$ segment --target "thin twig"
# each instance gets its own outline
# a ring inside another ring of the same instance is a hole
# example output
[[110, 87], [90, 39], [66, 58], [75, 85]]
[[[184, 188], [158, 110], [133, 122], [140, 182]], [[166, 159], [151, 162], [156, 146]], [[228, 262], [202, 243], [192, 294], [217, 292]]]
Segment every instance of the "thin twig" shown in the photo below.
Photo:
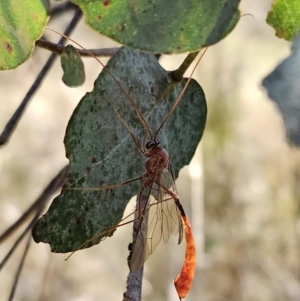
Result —
[[171, 72], [170, 74], [173, 80], [179, 82], [182, 80], [184, 75], [186, 71], [193, 62], [197, 56], [199, 52], [198, 50], [198, 52], [190, 53], [187, 56], [181, 65], [178, 69]]
[[[91, 53], [95, 56], [110, 57], [114, 55], [119, 49], [120, 48], [114, 47], [116, 48], [112, 48], [92, 49], [85, 50], [78, 48], [76, 48], [76, 50], [80, 56], [91, 57]], [[36, 41], [36, 46], [38, 46], [42, 48], [50, 51], [56, 54], [61, 55], [66, 47], [65, 46], [50, 42], [45, 39], [41, 38], [41, 39]]]
[[26, 246], [24, 251], [20, 262], [15, 276], [13, 284], [8, 301], [12, 301], [14, 297], [16, 289], [21, 272], [23, 267], [26, 256], [28, 252], [31, 240], [31, 235], [28, 235], [28, 238]]
[[[135, 271], [130, 271], [127, 280], [127, 284], [126, 291], [123, 296], [123, 301], [141, 301], [142, 284], [143, 274], [143, 265], [141, 268]], [[132, 246], [137, 243], [141, 245], [145, 244], [145, 241], [139, 243], [136, 239], [144, 239], [147, 234], [147, 229], [146, 229], [148, 221], [148, 210], [143, 216], [144, 221], [143, 224], [144, 228], [140, 229], [141, 225], [141, 221], [139, 218], [139, 210], [136, 210], [135, 216], [136, 222], [133, 223], [133, 242]], [[148, 204], [149, 195], [146, 196], [142, 194], [140, 198], [137, 197], [137, 208], [146, 208], [147, 202]], [[132, 253], [131, 249], [128, 262], [130, 267], [130, 258]], [[139, 231], [143, 231], [144, 235], [139, 235]]]
[[43, 210], [39, 210], [35, 215], [31, 221], [22, 233], [15, 242], [12, 247], [6, 255], [0, 264], [0, 272], [6, 263], [12, 255], [14, 251], [15, 251], [19, 244], [26, 235], [32, 228], [35, 224], [39, 217], [42, 211]]
[[0, 236], [0, 243], [1, 243], [6, 240], [9, 236], [21, 226], [31, 214], [40, 208], [43, 204], [47, 202], [49, 198], [60, 186], [56, 186], [56, 182], [58, 178], [59, 178], [62, 173], [65, 177], [66, 175], [68, 166], [65, 166], [53, 180], [49, 183], [47, 187], [44, 191], [32, 204], [22, 215], [16, 222], [3, 232]]
[[68, 166], [65, 166], [48, 185], [44, 190], [40, 196], [34, 203], [39, 204], [39, 206], [34, 208], [36, 208], [36, 214], [23, 232], [18, 238], [10, 250], [0, 264], [0, 270], [2, 269], [7, 261], [13, 253], [16, 248], [22, 240], [26, 234], [30, 231], [36, 222], [46, 205], [50, 198], [53, 194], [58, 189], [64, 184], [67, 176], [68, 170]]
[[[56, 58], [56, 54], [52, 53], [45, 64], [27, 93], [21, 103], [8, 122], [0, 136], [0, 146], [5, 144], [9, 139], [17, 125], [24, 112], [27, 105], [29, 101], [38, 89], [44, 78], [53, 64]], [[66, 29], [64, 33], [66, 36], [71, 34], [80, 20], [82, 14], [81, 9], [77, 8], [73, 17], [71, 21]], [[67, 40], [62, 36], [57, 44], [62, 44]]]

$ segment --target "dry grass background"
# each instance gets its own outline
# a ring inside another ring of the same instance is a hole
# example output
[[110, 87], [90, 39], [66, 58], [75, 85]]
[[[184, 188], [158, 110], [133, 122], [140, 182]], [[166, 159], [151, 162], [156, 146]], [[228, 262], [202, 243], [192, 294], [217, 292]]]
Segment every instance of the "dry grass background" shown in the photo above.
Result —
[[[270, 300], [300, 300], [299, 245], [300, 158], [299, 151], [287, 146], [282, 120], [275, 105], [269, 100], [261, 85], [262, 80], [290, 51], [290, 44], [275, 37], [274, 32], [265, 22], [267, 12], [270, 8], [271, 1], [245, 0], [241, 4], [241, 12], [254, 15], [242, 17], [235, 29], [225, 40], [210, 48], [201, 63], [196, 76], [205, 91], [208, 103], [208, 122], [205, 134], [191, 165], [181, 171], [177, 185], [184, 204], [191, 218], [197, 240], [198, 260], [197, 272], [193, 286], [186, 300], [241, 300], [245, 301]], [[92, 58], [85, 59], [88, 81], [82, 88], [68, 89], [60, 80], [62, 72], [58, 61], [31, 102], [9, 144], [1, 149], [0, 166], [0, 229], [3, 230], [15, 221], [40, 193], [59, 169], [67, 163], [64, 152], [63, 139], [68, 120], [81, 97], [91, 89], [100, 68]], [[17, 290], [15, 300], [121, 300], [127, 274], [127, 246], [131, 237], [131, 226], [118, 230], [113, 237], [90, 249], [78, 252], [65, 262], [66, 255], [51, 254], [47, 245], [32, 243]], [[167, 245], [159, 247], [147, 262], [143, 290], [144, 300], [176, 300], [172, 280], [180, 269], [184, 250], [173, 238]], [[48, 55], [45, 50], [37, 50], [31, 59], [17, 69], [0, 73], [1, 102], [0, 107], [0, 127], [3, 127], [27, 91]], [[115, 45], [108, 39], [99, 37], [82, 22], [72, 37], [87, 48], [100, 48]], [[7, 300], [13, 277], [24, 246], [22, 245], [0, 274], [0, 301]], [[183, 56], [163, 57], [162, 62], [166, 69], [173, 69], [180, 64]], [[0, 256], [3, 257], [14, 240], [15, 236], [0, 246]], [[62, 32], [68, 21], [66, 17], [61, 23], [54, 22], [49, 26]], [[57, 36], [47, 33], [57, 41]]]

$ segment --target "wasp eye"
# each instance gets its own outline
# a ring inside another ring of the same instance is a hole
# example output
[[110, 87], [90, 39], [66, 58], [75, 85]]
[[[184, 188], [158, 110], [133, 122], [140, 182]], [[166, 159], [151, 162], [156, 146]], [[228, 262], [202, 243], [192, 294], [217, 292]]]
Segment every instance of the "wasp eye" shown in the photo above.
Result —
[[150, 141], [146, 143], [146, 148], [149, 149], [153, 147], [154, 146], [154, 142], [152, 141]]
[[146, 148], [149, 149], [154, 148], [152, 147], [158, 146], [160, 145], [160, 141], [156, 139], [157, 140], [152, 140], [146, 143]]

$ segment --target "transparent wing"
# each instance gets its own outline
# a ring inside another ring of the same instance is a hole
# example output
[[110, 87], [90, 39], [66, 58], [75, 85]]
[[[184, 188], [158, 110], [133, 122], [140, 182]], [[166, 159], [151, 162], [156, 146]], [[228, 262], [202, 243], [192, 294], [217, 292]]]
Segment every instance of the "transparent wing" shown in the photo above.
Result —
[[164, 186], [165, 187], [175, 190], [174, 182], [168, 171], [165, 170], [161, 179], [160, 185], [154, 184], [152, 186], [149, 194], [147, 207], [143, 216], [140, 222], [138, 234], [132, 250], [131, 263], [131, 270], [134, 271], [143, 266], [143, 264], [154, 251], [162, 239], [166, 243], [172, 234], [179, 234], [178, 243], [182, 242], [183, 232], [183, 226], [180, 213], [173, 198], [165, 192]]

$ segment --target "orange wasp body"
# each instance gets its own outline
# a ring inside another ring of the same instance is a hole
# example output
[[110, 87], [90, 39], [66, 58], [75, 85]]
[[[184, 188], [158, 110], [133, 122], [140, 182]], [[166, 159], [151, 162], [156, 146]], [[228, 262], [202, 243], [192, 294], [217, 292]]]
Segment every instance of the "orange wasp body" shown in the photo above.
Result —
[[[146, 148], [151, 150], [149, 152], [144, 154], [150, 158], [145, 162], [146, 174], [148, 178], [143, 187], [145, 187], [154, 183], [158, 185], [163, 190], [162, 195], [169, 195], [173, 200], [175, 202], [178, 219], [179, 236], [178, 243], [182, 242], [182, 232], [184, 229], [186, 244], [185, 259], [181, 270], [178, 276], [174, 280], [174, 284], [180, 300], [185, 297], [190, 289], [192, 282], [194, 278], [196, 262], [196, 249], [191, 227], [189, 220], [185, 213], [178, 196], [170, 189], [162, 184], [161, 181], [164, 171], [167, 171], [169, 167], [169, 156], [166, 150], [160, 147], [160, 141], [156, 139], [146, 143]], [[131, 262], [131, 270], [134, 271], [141, 267], [150, 254], [145, 253], [147, 247], [137, 242], [134, 247]], [[157, 202], [165, 202], [162, 199]], [[150, 252], [152, 254], [152, 247]]]

